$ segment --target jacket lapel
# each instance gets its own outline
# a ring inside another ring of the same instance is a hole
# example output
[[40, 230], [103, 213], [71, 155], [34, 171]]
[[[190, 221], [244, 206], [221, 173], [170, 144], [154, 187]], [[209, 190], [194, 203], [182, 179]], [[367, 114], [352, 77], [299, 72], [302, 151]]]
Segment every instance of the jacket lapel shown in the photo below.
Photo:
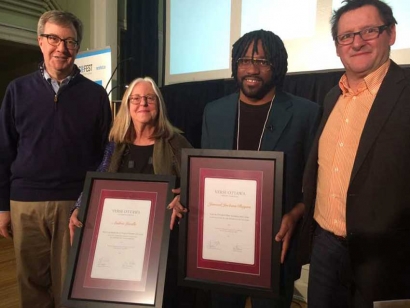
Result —
[[274, 150], [287, 124], [292, 116], [292, 103], [289, 99], [286, 94], [282, 92], [278, 92], [273, 102], [272, 108], [265, 129], [261, 147], [261, 151], [270, 151]]
[[389, 117], [393, 109], [397, 103], [402, 91], [405, 86], [405, 83], [400, 83], [405, 77], [400, 68], [392, 61], [386, 76], [383, 81], [373, 104], [363, 130], [356, 156], [351, 176], [350, 183], [353, 180], [368, 154], [372, 146]]
[[234, 141], [236, 130], [237, 121], [238, 113], [238, 107], [239, 93], [230, 96], [228, 100], [224, 104], [224, 109], [220, 111], [223, 116], [223, 121], [216, 123], [216, 127], [218, 127], [218, 133], [221, 138], [215, 138], [215, 141], [218, 142], [214, 148], [223, 149], [227, 149], [232, 150], [234, 146]]
[[127, 147], [127, 144], [123, 143], [116, 143], [114, 149], [111, 159], [110, 164], [107, 171], [110, 172], [117, 172], [120, 167], [124, 153]]

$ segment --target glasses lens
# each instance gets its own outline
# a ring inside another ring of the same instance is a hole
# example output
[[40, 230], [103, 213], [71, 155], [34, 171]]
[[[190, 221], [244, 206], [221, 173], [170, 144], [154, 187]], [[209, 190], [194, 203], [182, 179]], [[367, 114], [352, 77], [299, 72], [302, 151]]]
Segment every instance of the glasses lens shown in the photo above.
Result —
[[265, 68], [265, 67], [269, 67], [270, 66], [270, 62], [268, 60], [264, 59], [254, 59], [254, 62], [257, 66]]
[[60, 42], [61, 41], [59, 37], [51, 35], [48, 35], [47, 37], [48, 43], [54, 46], [58, 46]]
[[66, 43], [67, 48], [71, 49], [75, 49], [77, 46], [77, 42], [73, 40], [67, 40]]
[[141, 101], [141, 97], [139, 96], [135, 96], [133, 97], [129, 97], [129, 102], [132, 104], [139, 104]]
[[238, 65], [241, 66], [246, 66], [250, 64], [251, 62], [251, 60], [249, 59], [243, 58], [239, 58], [238, 61]]
[[375, 38], [379, 35], [379, 28], [370, 28], [368, 29], [362, 30], [360, 33], [361, 37], [365, 40], [369, 40]]
[[151, 95], [147, 95], [149, 96], [146, 96], [148, 102], [152, 103], [156, 101], [156, 96]]

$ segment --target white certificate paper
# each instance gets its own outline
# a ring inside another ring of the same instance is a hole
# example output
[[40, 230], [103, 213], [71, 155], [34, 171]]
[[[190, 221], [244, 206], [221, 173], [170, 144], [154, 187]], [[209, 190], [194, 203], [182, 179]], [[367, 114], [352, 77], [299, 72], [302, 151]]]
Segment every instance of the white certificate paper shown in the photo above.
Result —
[[204, 193], [203, 243], [202, 254], [203, 259], [238, 263], [252, 265], [255, 263], [255, 244], [256, 202], [257, 182], [253, 180], [230, 179], [214, 178], [205, 178]]
[[91, 278], [120, 280], [133, 281], [141, 281], [144, 259], [151, 204], [151, 200], [142, 200], [122, 199], [106, 198], [104, 202], [102, 214], [91, 273]]

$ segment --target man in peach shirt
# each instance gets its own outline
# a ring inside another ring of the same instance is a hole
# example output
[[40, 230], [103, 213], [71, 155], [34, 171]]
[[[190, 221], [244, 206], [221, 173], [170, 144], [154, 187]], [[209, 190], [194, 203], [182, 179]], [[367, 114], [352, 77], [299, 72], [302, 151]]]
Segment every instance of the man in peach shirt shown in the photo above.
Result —
[[347, 0], [341, 8], [334, 12], [332, 19], [332, 33], [337, 52], [346, 70], [338, 85], [329, 92], [325, 99], [323, 117], [305, 170], [304, 183], [304, 200], [306, 205], [302, 233], [309, 250], [305, 249], [305, 255], [310, 254], [310, 271], [308, 295], [309, 308], [346, 307], [373, 307], [373, 302], [379, 301], [410, 298], [410, 75], [389, 59], [390, 49], [396, 38], [396, 21], [390, 7], [380, 0]]

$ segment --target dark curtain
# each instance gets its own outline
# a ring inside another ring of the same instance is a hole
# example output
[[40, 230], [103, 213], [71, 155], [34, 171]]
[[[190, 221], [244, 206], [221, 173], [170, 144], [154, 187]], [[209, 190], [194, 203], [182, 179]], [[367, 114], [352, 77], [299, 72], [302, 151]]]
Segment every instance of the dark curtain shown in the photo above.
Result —
[[[121, 33], [121, 38], [120, 57], [117, 63], [123, 61], [123, 65], [119, 65], [120, 84], [129, 84], [134, 78], [149, 76], [158, 82], [158, 1], [152, 0], [132, 0], [127, 2], [127, 30]], [[129, 62], [123, 60], [132, 58]]]
[[[204, 108], [207, 103], [239, 90], [238, 89], [233, 79], [222, 79], [218, 80], [185, 83], [170, 85], [162, 87], [162, 91], [171, 123], [184, 131], [186, 137], [194, 147], [199, 148], [201, 141], [202, 116]], [[306, 98], [315, 102], [321, 105], [326, 94], [333, 86], [337, 85], [343, 71], [334, 71], [332, 72], [324, 72], [293, 74], [288, 74], [285, 79], [283, 90], [292, 94]]]

